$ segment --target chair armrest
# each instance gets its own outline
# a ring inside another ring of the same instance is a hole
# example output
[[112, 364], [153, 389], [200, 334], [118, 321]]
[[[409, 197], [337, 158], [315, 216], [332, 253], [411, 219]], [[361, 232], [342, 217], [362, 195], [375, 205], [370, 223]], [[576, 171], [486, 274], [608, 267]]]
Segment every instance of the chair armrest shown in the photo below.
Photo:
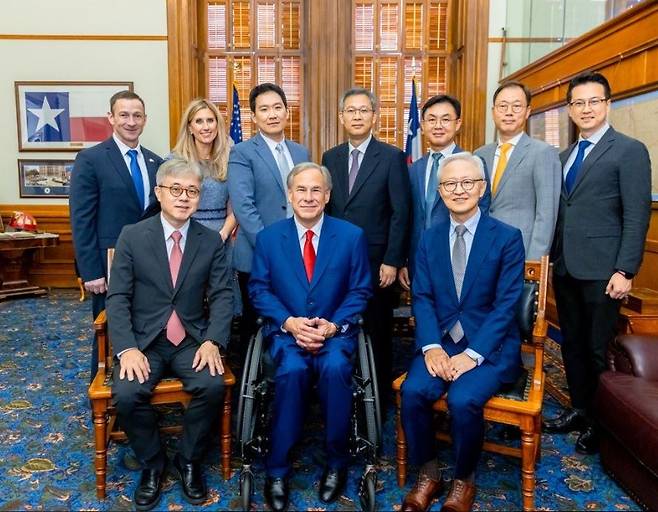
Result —
[[649, 380], [658, 381], [658, 336], [640, 335], [622, 335], [617, 337], [608, 348], [608, 366], [610, 370], [624, 373]]

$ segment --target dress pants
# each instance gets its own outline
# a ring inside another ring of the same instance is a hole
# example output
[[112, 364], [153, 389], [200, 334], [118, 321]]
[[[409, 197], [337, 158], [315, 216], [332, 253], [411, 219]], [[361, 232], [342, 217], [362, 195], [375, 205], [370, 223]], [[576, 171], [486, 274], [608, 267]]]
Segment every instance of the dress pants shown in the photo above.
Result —
[[[482, 449], [484, 430], [483, 408], [486, 402], [499, 390], [501, 383], [497, 373], [487, 361], [460, 376], [455, 382], [448, 382], [438, 377], [431, 377], [425, 365], [423, 353], [415, 356], [401, 390], [401, 419], [407, 442], [409, 459], [412, 464], [422, 465], [436, 457], [436, 451], [432, 404], [447, 391], [451, 423], [451, 432], [455, 462], [454, 478], [465, 479], [475, 471]], [[452, 356], [464, 350], [467, 346], [463, 340], [458, 345], [446, 340], [442, 345], [448, 354]]]
[[244, 361], [249, 343], [250, 339], [257, 331], [257, 327], [256, 323], [258, 316], [249, 299], [248, 288], [250, 273], [242, 272], [238, 272], [238, 282], [240, 290], [242, 302], [242, 313], [240, 323], [240, 345], [239, 350], [241, 366], [244, 366]]
[[348, 438], [352, 404], [352, 378], [353, 368], [352, 357], [356, 349], [357, 343], [355, 336], [339, 336], [330, 338], [317, 354], [313, 355], [298, 346], [291, 335], [282, 333], [272, 336], [269, 349], [276, 367], [275, 380], [275, 394], [271, 429], [270, 452], [266, 461], [267, 472], [270, 477], [281, 478], [286, 477], [290, 470], [289, 452], [301, 435], [303, 420], [313, 381], [317, 381], [317, 389], [325, 421], [327, 461], [329, 467], [340, 469], [346, 467], [348, 460]]
[[118, 362], [114, 365], [112, 393], [119, 421], [123, 427], [134, 451], [144, 468], [163, 469], [166, 458], [160, 439], [158, 424], [158, 415], [150, 403], [153, 388], [166, 375], [174, 375], [182, 380], [185, 391], [191, 394], [192, 398], [184, 414], [183, 425], [183, 434], [179, 448], [179, 453], [185, 462], [200, 462], [205, 454], [211, 425], [214, 418], [218, 415], [224, 392], [224, 377], [219, 375], [212, 377], [207, 367], [197, 373], [191, 366], [199, 345], [195, 340], [188, 336], [176, 347], [166, 339], [166, 335], [162, 332], [144, 352], [149, 362], [151, 370], [148, 380], [141, 384], [136, 378], [131, 382], [126, 378], [119, 380], [120, 366]]
[[364, 316], [366, 330], [371, 338], [377, 375], [378, 388], [382, 402], [382, 408], [386, 407], [385, 403], [392, 394], [391, 387], [392, 379], [392, 343], [393, 313], [396, 291], [393, 284], [386, 288], [380, 288], [378, 282], [373, 284], [373, 295], [368, 303]]
[[600, 374], [606, 369], [606, 352], [608, 344], [615, 337], [619, 310], [621, 304], [620, 300], [611, 299], [604, 291], [609, 281], [581, 280], [568, 275], [559, 275], [555, 274], [553, 284], [562, 339], [561, 349], [571, 401], [574, 408], [584, 410], [589, 416]]

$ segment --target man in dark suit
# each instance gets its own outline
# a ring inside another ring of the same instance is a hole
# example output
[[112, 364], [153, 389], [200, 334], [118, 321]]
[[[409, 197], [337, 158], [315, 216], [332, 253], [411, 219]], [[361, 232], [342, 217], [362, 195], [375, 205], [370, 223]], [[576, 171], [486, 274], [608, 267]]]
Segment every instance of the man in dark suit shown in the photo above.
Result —
[[124, 228], [119, 237], [112, 266], [107, 308], [109, 331], [118, 362], [114, 367], [112, 391], [118, 417], [143, 468], [141, 479], [133, 499], [138, 510], [149, 510], [157, 505], [167, 457], [160, 440], [156, 413], [150, 403], [152, 390], [167, 371], [183, 380], [184, 389], [193, 396], [184, 414], [184, 429], [179, 452], [172, 464], [181, 477], [184, 498], [193, 505], [206, 501], [207, 493], [200, 464], [205, 452], [212, 420], [219, 409], [224, 390], [223, 377], [224, 369], [219, 350], [227, 347], [233, 310], [230, 277], [224, 246], [218, 232], [211, 231], [190, 218], [198, 206], [201, 180], [199, 170], [183, 160], [173, 159], [163, 164], [158, 171], [155, 193], [161, 204], [162, 214]]
[[417, 482], [405, 498], [402, 511], [426, 511], [442, 489], [442, 481], [436, 457], [432, 404], [447, 391], [455, 459], [453, 484], [441, 511], [464, 511], [472, 509], [475, 493], [474, 473], [481, 452], [484, 432], [483, 406], [504, 383], [515, 382], [520, 366], [520, 337], [514, 315], [523, 288], [524, 248], [520, 231], [481, 212], [477, 204], [485, 193], [484, 168], [480, 158], [465, 152], [445, 157], [439, 167], [440, 194], [450, 213], [449, 218], [425, 231], [419, 245], [412, 291], [416, 323], [416, 353], [402, 388], [401, 418], [409, 449], [410, 461], [421, 466]]
[[[113, 130], [113, 136], [102, 143], [78, 153], [72, 173], [69, 204], [73, 241], [78, 270], [86, 290], [92, 293], [92, 312], [94, 319], [105, 307], [107, 249], [113, 247], [122, 228], [126, 225], [135, 223], [152, 212], [157, 211], [157, 204], [153, 190], [156, 172], [162, 161], [160, 157], [140, 145], [139, 139], [146, 122], [145, 106], [142, 99], [135, 93], [122, 90], [111, 97], [108, 118]], [[91, 381], [95, 376], [98, 362], [97, 343], [94, 337], [91, 364]]]
[[389, 396], [392, 370], [392, 320], [396, 296], [392, 285], [396, 279], [398, 269], [406, 264], [408, 249], [407, 240], [410, 223], [410, 183], [404, 153], [397, 148], [379, 141], [373, 137], [372, 130], [377, 118], [377, 101], [374, 95], [366, 89], [355, 88], [347, 91], [342, 95], [339, 106], [339, 118], [348, 136], [349, 141], [324, 152], [322, 162], [331, 172], [334, 187], [327, 209], [328, 214], [348, 221], [362, 228], [366, 234], [374, 293], [365, 314], [366, 327], [370, 334], [374, 345], [380, 393], [384, 397]]
[[288, 501], [289, 451], [299, 438], [312, 381], [316, 381], [326, 427], [327, 466], [321, 478], [319, 495], [322, 502], [332, 502], [338, 497], [346, 482], [349, 426], [352, 403], [352, 357], [357, 345], [357, 318], [365, 309], [371, 288], [366, 241], [363, 231], [349, 223], [324, 215], [323, 210], [330, 197], [332, 181], [327, 169], [312, 163], [303, 163], [294, 167], [287, 179], [289, 199], [294, 211], [294, 218], [280, 221], [264, 229], [257, 238], [249, 290], [256, 311], [266, 319], [264, 334], [269, 340], [269, 350], [276, 365], [275, 386], [270, 452], [266, 461], [267, 473], [265, 496], [270, 508], [277, 511], [286, 509]]
[[551, 254], [554, 265], [554, 289], [562, 339], [561, 347], [572, 406], [557, 418], [545, 421], [545, 430], [551, 432], [581, 431], [576, 443], [576, 450], [582, 453], [595, 453], [598, 449], [598, 436], [591, 409], [600, 373], [604, 371], [607, 344], [614, 338], [620, 303], [630, 292], [633, 278], [641, 264], [651, 208], [651, 166], [648, 151], [644, 144], [614, 130], [608, 123], [611, 92], [607, 79], [602, 74], [587, 72], [572, 79], [567, 90], [569, 115], [580, 131], [578, 141], [560, 155], [563, 169], [563, 182], [555, 238]]
[[289, 114], [285, 93], [278, 85], [263, 82], [251, 90], [249, 100], [252, 119], [259, 131], [248, 140], [234, 146], [231, 151], [228, 166], [228, 184], [231, 203], [239, 225], [233, 256], [233, 267], [237, 270], [243, 305], [243, 311], [240, 330], [241, 347], [246, 348], [256, 325], [256, 316], [248, 296], [247, 284], [249, 280], [256, 237], [263, 228], [279, 220], [292, 216], [292, 209], [288, 201], [286, 190], [286, 178], [293, 165], [310, 160], [308, 149], [284, 137]]
[[[414, 259], [420, 238], [424, 230], [448, 218], [449, 213], [438, 192], [437, 170], [441, 158], [464, 151], [454, 141], [461, 127], [461, 104], [456, 98], [446, 95], [436, 95], [427, 100], [421, 109], [421, 131], [429, 146], [429, 152], [411, 165], [409, 171], [411, 188], [412, 216], [409, 257], [407, 266], [400, 269], [398, 277], [401, 285], [405, 290], [409, 290], [413, 277]], [[482, 211], [487, 214], [491, 198], [488, 183], [485, 194], [479, 204]]]

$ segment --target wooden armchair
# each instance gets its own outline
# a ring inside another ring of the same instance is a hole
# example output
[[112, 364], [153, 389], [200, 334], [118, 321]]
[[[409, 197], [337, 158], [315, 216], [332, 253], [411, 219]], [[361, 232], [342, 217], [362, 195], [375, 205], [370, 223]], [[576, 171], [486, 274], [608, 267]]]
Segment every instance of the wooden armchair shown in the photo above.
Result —
[[[95, 441], [95, 458], [96, 490], [98, 499], [104, 499], [106, 495], [107, 448], [111, 440], [127, 440], [124, 432], [116, 428], [116, 412], [112, 404], [112, 369], [114, 361], [111, 341], [108, 335], [106, 312], [102, 311], [94, 321], [94, 329], [98, 344], [98, 371], [88, 390], [88, 395], [92, 403]], [[219, 433], [222, 474], [224, 479], [230, 478], [231, 435], [231, 413], [232, 389], [235, 384], [235, 377], [227, 364], [224, 375], [225, 393]], [[160, 381], [154, 389], [151, 401], [153, 405], [180, 403], [187, 407], [192, 397], [183, 390], [183, 382], [175, 378], [167, 378]], [[162, 426], [161, 431], [165, 433], [182, 432], [182, 425]], [[113, 253], [111, 248], [108, 252], [108, 280]]]
[[[518, 381], [512, 387], [504, 389], [488, 401], [484, 409], [484, 417], [487, 421], [519, 427], [521, 434], [521, 448], [485, 441], [483, 446], [485, 450], [521, 458], [521, 479], [523, 510], [534, 510], [535, 466], [540, 457], [541, 431], [541, 415], [544, 391], [543, 352], [548, 326], [545, 316], [549, 266], [548, 256], [544, 256], [540, 261], [527, 261], [525, 265], [524, 287], [520, 309], [517, 316], [522, 338], [522, 354], [524, 370]], [[406, 377], [406, 372], [392, 383], [396, 394], [397, 412], [397, 423], [396, 427], [397, 439], [397, 478], [399, 487], [405, 486], [407, 469], [407, 447], [400, 416], [401, 400], [400, 388]], [[446, 394], [433, 404], [434, 411], [445, 413], [448, 411]], [[450, 441], [450, 436], [444, 432], [436, 432], [437, 439]]]

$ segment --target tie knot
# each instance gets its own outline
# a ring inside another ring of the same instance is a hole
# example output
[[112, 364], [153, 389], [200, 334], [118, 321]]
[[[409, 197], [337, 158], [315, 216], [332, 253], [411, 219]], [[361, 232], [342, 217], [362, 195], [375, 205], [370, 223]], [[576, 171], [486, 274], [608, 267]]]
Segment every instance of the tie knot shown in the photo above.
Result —
[[466, 231], [466, 227], [462, 224], [459, 224], [455, 226], [455, 230], [457, 237], [463, 237], [463, 236]]
[[171, 235], [171, 237], [173, 240], [175, 244], [179, 244], [179, 243], [182, 238], [182, 233], [179, 231], [174, 231]]
[[132, 159], [135, 159], [137, 156], [137, 152], [135, 149], [131, 149], [127, 151], [128, 156]]
[[358, 158], [360, 152], [359, 149], [355, 149], [357, 148], [353, 149], [351, 153], [353, 159], [354, 158]]
[[512, 146], [512, 144], [510, 143], [502, 143], [500, 147], [501, 153], [505, 154], [506, 155]]
[[583, 151], [593, 143], [588, 140], [581, 140], [579, 143], [579, 150], [582, 151]]
[[283, 153], [283, 147], [282, 143], [277, 143], [279, 144], [276, 144], [275, 148], [278, 153]]
[[432, 157], [434, 161], [434, 163], [436, 163], [440, 160], [443, 155], [441, 152], [436, 152], [432, 154]]
[[313, 236], [314, 236], [314, 232], [311, 230], [307, 230], [305, 234], [306, 235], [306, 239], [308, 242], [312, 242]]

